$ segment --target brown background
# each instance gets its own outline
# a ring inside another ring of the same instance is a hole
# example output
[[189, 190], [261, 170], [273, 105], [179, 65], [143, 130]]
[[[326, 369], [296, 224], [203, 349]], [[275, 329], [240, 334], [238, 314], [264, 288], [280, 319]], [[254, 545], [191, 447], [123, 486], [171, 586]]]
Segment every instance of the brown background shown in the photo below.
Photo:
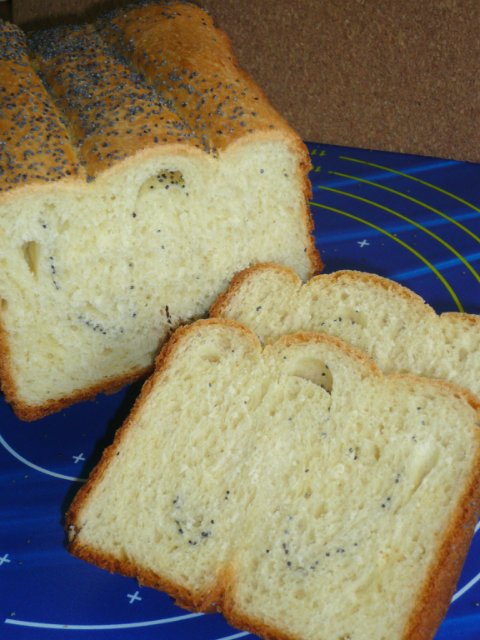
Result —
[[[480, 162], [480, 0], [198, 0], [230, 35], [240, 62], [264, 89], [273, 103], [306, 140], [375, 149], [393, 150]], [[104, 8], [126, 3], [101, 0], [12, 0], [11, 7], [13, 21], [28, 28], [68, 16], [72, 19], [91, 17]]]

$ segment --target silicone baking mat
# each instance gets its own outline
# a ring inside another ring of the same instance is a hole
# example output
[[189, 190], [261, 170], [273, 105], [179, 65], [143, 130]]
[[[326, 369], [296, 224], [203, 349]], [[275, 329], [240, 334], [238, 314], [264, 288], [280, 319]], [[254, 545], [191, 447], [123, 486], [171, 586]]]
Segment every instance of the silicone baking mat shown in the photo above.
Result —
[[[0, 639], [71, 640], [156, 639], [233, 640], [253, 635], [229, 627], [220, 615], [193, 614], [176, 607], [167, 595], [138, 585], [135, 580], [111, 574], [70, 556], [65, 549], [62, 519], [66, 507], [128, 411], [140, 386], [134, 385], [113, 396], [99, 396], [97, 400], [81, 404], [35, 423], [22, 423], [14, 417], [9, 407], [0, 399]], [[343, 268], [362, 269], [393, 278], [423, 296], [438, 312], [463, 310], [480, 314], [480, 196], [480, 165], [311, 144], [313, 193], [311, 206], [315, 221], [316, 239], [328, 272]], [[446, 619], [435, 640], [478, 640], [480, 636], [480, 535], [477, 531]]]

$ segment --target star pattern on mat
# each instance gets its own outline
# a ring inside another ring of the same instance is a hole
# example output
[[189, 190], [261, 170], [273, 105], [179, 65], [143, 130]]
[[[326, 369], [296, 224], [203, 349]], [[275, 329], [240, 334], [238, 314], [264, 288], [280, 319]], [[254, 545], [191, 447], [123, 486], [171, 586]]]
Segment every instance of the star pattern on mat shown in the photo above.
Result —
[[139, 591], [138, 590], [131, 594], [127, 594], [127, 596], [126, 596], [129, 600], [129, 604], [133, 604], [136, 601], [141, 601], [142, 599], [143, 598], [139, 595]]
[[10, 563], [11, 561], [8, 553], [7, 553], [2, 556], [0, 556], [0, 566], [1, 566], [6, 563]]
[[[0, 471], [5, 508], [1, 516], [8, 525], [0, 554], [0, 575], [9, 581], [2, 604], [7, 617], [0, 623], [0, 637], [9, 636], [19, 628], [22, 637], [35, 639], [42, 633], [46, 635], [72, 627], [69, 633], [100, 637], [107, 630], [116, 635], [116, 629], [142, 640], [158, 639], [159, 629], [176, 638], [202, 637], [206, 640], [238, 640], [250, 635], [246, 632], [235, 631], [205, 616], [174, 610], [169, 597], [149, 589], [144, 602], [138, 584], [125, 582], [126, 578], [102, 573], [77, 562], [59, 542], [63, 535], [58, 517], [60, 504], [65, 498], [65, 481], [73, 483], [67, 495], [72, 495], [82, 480], [80, 470], [97, 453], [113, 416], [124, 415], [118, 408], [127, 401], [121, 391], [117, 396], [99, 396], [95, 402], [80, 404], [47, 419], [40, 431], [37, 423], [19, 423], [1, 400]], [[444, 310], [453, 310], [453, 301], [432, 266], [450, 283], [469, 312], [478, 313], [479, 283], [465, 266], [465, 261], [475, 267], [480, 237], [480, 203], [476, 186], [480, 179], [480, 165], [443, 161], [406, 159], [392, 155], [381, 155], [351, 150], [351, 157], [337, 155], [346, 151], [315, 146], [316, 163], [322, 162], [321, 172], [312, 172], [313, 193], [323, 206], [311, 210], [318, 219], [318, 243], [333, 268], [359, 267], [379, 272], [409, 285], [429, 300], [437, 300]], [[440, 636], [446, 640], [454, 626], [466, 638], [472, 628], [475, 639], [480, 619], [480, 526], [479, 522], [464, 574], [452, 599], [453, 604]], [[445, 254], [446, 247], [411, 223], [391, 217], [394, 210], [407, 215], [453, 245], [465, 260]], [[75, 581], [77, 597], [72, 602], [69, 585]], [[360, 200], [351, 195], [363, 197], [361, 208], [348, 206]], [[92, 593], [102, 594], [95, 601], [96, 611], [92, 611]], [[318, 197], [322, 185], [336, 190], [322, 190], [323, 198]], [[43, 571], [46, 558], [51, 563], [49, 571]]]

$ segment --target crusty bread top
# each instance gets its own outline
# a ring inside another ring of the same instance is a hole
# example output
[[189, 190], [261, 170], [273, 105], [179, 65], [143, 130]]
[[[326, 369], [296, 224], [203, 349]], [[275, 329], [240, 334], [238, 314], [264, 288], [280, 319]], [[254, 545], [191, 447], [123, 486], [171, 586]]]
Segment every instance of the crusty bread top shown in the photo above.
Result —
[[416, 293], [394, 281], [374, 274], [351, 270], [343, 270], [313, 277], [305, 285], [290, 268], [275, 264], [259, 264], [245, 269], [236, 275], [223, 295], [219, 297], [210, 310], [210, 316], [229, 318], [243, 323], [256, 332], [263, 342], [271, 342], [285, 333], [300, 331], [320, 331], [335, 335], [361, 349], [374, 359], [384, 372], [408, 372], [433, 378], [444, 379], [470, 390], [480, 398], [480, 317], [472, 314], [455, 312], [439, 314]]
[[202, 148], [211, 151], [224, 148], [249, 134], [277, 130], [289, 135], [295, 135], [269, 103], [262, 91], [238, 66], [227, 35], [215, 27], [210, 15], [193, 5], [174, 2], [170, 4], [146, 4], [128, 12], [118, 11], [101, 22], [100, 32], [103, 37], [128, 56], [135, 67], [139, 69], [159, 94], [163, 102], [177, 113], [194, 134], [194, 144], [199, 138]]
[[[260, 277], [262, 273], [275, 277], [285, 285], [291, 286], [293, 290], [298, 290], [304, 286], [302, 281], [294, 271], [284, 265], [273, 263], [259, 263], [240, 271], [231, 281], [228, 288], [215, 302], [210, 309], [210, 317], [220, 317], [229, 310], [229, 306], [236, 296], [244, 295], [244, 287], [255, 283], [255, 278]], [[305, 286], [312, 288], [318, 282], [328, 282], [332, 286], [341, 281], [354, 285], [356, 280], [363, 283], [371, 283], [402, 297], [409, 300], [413, 304], [421, 306], [426, 314], [434, 316], [435, 312], [421, 297], [409, 289], [392, 280], [373, 273], [369, 273], [356, 270], [348, 270], [344, 269], [312, 277]]]
[[0, 190], [71, 177], [93, 179], [100, 173], [141, 151], [178, 148], [179, 153], [201, 151], [214, 154], [234, 143], [246, 140], [251, 136], [288, 139], [296, 149], [305, 170], [309, 165], [307, 150], [297, 136], [271, 106], [258, 86], [239, 69], [226, 36], [214, 26], [211, 17], [196, 6], [179, 2], [166, 3], [153, 1], [125, 10], [117, 10], [91, 25], [59, 27], [35, 33], [27, 40], [18, 28], [6, 23], [0, 24], [0, 101], [2, 144], [0, 148], [0, 165], [7, 168], [0, 175]]
[[16, 26], [0, 21], [0, 191], [9, 190], [27, 184], [56, 181], [71, 176], [78, 176], [81, 170], [67, 130], [54, 104], [40, 79], [33, 69], [30, 62], [24, 33]]

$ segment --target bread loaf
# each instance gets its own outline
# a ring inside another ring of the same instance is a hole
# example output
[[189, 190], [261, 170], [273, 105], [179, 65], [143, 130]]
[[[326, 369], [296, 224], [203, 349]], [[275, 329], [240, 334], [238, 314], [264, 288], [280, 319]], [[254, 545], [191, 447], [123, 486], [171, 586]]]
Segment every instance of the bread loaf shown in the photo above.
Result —
[[240, 325], [222, 320], [201, 320], [177, 331], [160, 353], [154, 374], [145, 384], [132, 413], [74, 501], [67, 516], [71, 552], [77, 556], [112, 571], [135, 577], [142, 583], [168, 591], [183, 606], [202, 611], [221, 610], [232, 624], [270, 639], [430, 640], [447, 609], [479, 512], [480, 447], [479, 404], [473, 396], [446, 383], [407, 375], [383, 376], [371, 360], [334, 337], [321, 334], [294, 334], [262, 349], [255, 335]]
[[210, 17], [194, 5], [177, 2], [148, 2], [112, 13], [92, 24], [56, 27], [27, 36], [8, 22], [0, 24], [0, 281], [1, 379], [4, 393], [20, 417], [32, 420], [102, 390], [110, 390], [149, 371], [159, 346], [175, 326], [203, 315], [236, 271], [259, 260], [274, 260], [290, 265], [304, 279], [321, 267], [311, 234], [312, 224], [307, 204], [309, 159], [306, 147], [272, 107], [256, 84], [238, 67], [226, 35], [215, 28]]
[[384, 372], [409, 372], [420, 375], [447, 380], [467, 389], [480, 397], [480, 318], [472, 314], [453, 312], [439, 315], [417, 295], [402, 285], [380, 276], [354, 271], [342, 271], [314, 277], [304, 285], [292, 270], [278, 265], [257, 265], [237, 275], [226, 292], [211, 308], [211, 316], [235, 320], [249, 326], [264, 343], [272, 342], [282, 335], [298, 331], [321, 331], [337, 336], [368, 354]]

